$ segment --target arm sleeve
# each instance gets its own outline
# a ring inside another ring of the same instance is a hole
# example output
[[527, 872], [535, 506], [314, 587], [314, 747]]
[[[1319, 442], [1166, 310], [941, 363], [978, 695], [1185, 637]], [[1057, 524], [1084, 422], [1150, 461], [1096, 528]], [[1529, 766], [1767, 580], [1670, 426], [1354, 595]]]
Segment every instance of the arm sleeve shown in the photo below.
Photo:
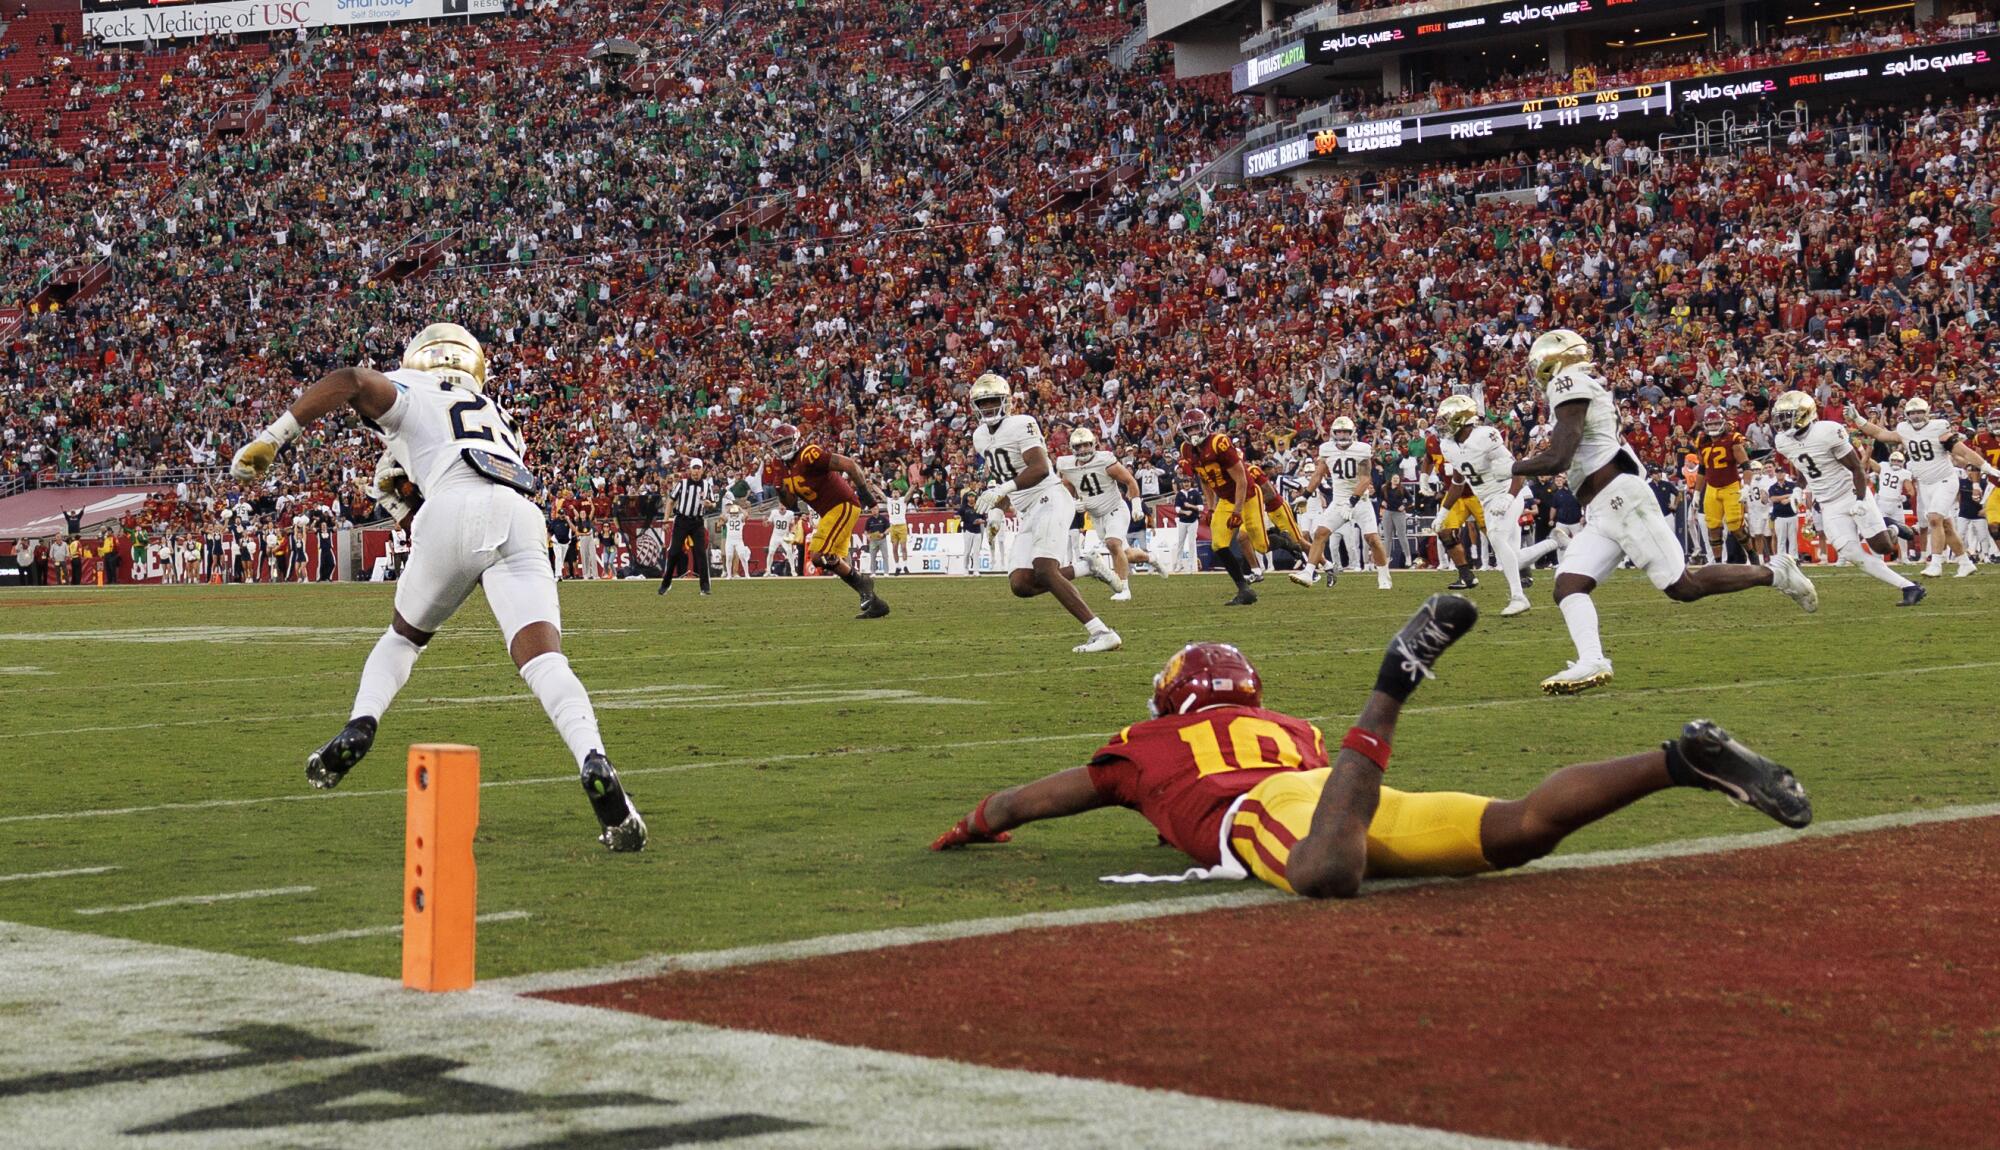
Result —
[[402, 382], [391, 379], [397, 389], [397, 398], [389, 409], [373, 420], [363, 420], [386, 434], [399, 432], [409, 412], [411, 404], [407, 387]]

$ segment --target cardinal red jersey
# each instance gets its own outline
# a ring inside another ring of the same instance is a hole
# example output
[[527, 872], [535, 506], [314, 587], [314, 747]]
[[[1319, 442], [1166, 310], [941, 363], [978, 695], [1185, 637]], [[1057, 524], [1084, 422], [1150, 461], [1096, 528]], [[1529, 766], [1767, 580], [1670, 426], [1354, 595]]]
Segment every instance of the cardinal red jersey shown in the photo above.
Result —
[[1093, 756], [1087, 768], [1098, 795], [1144, 815], [1165, 841], [1204, 866], [1218, 865], [1220, 823], [1230, 804], [1273, 773], [1316, 769], [1329, 764], [1319, 728], [1301, 719], [1260, 708], [1221, 706], [1186, 714], [1161, 717], [1127, 727]]
[[831, 470], [831, 454], [816, 444], [807, 444], [787, 464], [774, 462], [766, 468], [766, 485], [779, 486], [785, 491], [805, 501], [817, 512], [824, 515], [844, 504], [859, 504], [858, 498], [845, 476]]
[[1991, 466], [2000, 467], [2000, 436], [1989, 430], [1982, 430], [1972, 437], [1970, 444]]
[[1246, 468], [1247, 478], [1252, 489], [1261, 493], [1263, 504], [1266, 510], [1274, 511], [1283, 506], [1284, 502], [1277, 491], [1275, 485], [1271, 483], [1269, 476], [1260, 465], [1252, 464]]
[[1703, 479], [1708, 486], [1720, 488], [1740, 483], [1740, 476], [1734, 450], [1745, 442], [1744, 437], [1731, 429], [1718, 436], [1710, 436], [1705, 430], [1697, 435], [1695, 445]]
[[1183, 469], [1198, 478], [1207, 487], [1221, 491], [1226, 499], [1231, 491], [1230, 471], [1242, 462], [1241, 455], [1225, 432], [1217, 432], [1208, 436], [1199, 446], [1184, 443], [1181, 448], [1181, 460]]

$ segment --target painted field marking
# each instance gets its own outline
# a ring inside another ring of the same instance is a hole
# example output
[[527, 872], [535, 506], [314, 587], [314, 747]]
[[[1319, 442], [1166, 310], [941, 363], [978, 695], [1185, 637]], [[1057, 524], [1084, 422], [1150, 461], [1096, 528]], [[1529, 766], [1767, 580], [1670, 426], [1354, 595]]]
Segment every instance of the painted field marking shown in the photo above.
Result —
[[311, 893], [317, 889], [313, 886], [301, 885], [273, 888], [268, 888], [203, 895], [179, 896], [142, 903], [75, 909], [72, 913], [85, 916], [135, 912], [161, 908], [192, 905], [201, 905]]
[[[190, 625], [35, 632], [0, 632], [0, 642], [165, 644], [174, 643], [242, 643], [253, 642], [320, 645], [341, 644], [357, 638], [377, 637], [383, 632], [381, 627], [266, 626], [262, 625]], [[633, 628], [578, 628], [565, 633], [575, 635], [632, 633]]]
[[[1025, 930], [1136, 921], [1302, 900], [1253, 882], [1250, 888], [1217, 894], [1149, 900], [1098, 907], [963, 920], [818, 937], [714, 951], [657, 955], [583, 970], [553, 971], [481, 982], [478, 989], [515, 995], [585, 987], [685, 971], [706, 971], [1011, 933]], [[1642, 847], [1553, 856], [1513, 870], [1478, 876], [1469, 881], [1504, 882], [1514, 877], [1548, 871], [1592, 869], [1679, 858], [1725, 854], [1811, 838], [1834, 837], [1934, 823], [2000, 817], [2000, 802], [1891, 813], [1814, 825], [1802, 831], [1776, 830], [1664, 842]], [[1363, 895], [1371, 897], [1410, 887], [1468, 880], [1445, 878], [1423, 878], [1369, 882]]]
[[0, 883], [102, 874], [118, 870], [119, 866], [98, 866], [6, 875], [0, 875]]
[[14, 677], [41, 676], [54, 676], [55, 672], [36, 666], [18, 666], [0, 666], [0, 676]]
[[[400, 935], [404, 929], [402, 922], [390, 925], [351, 929], [289, 937], [288, 941], [301, 945], [314, 945], [328, 942], [381, 936]], [[487, 924], [525, 920], [532, 917], [531, 912], [519, 910], [477, 915], [474, 921], [479, 924]]]
[[[621, 777], [629, 778], [719, 768], [827, 760], [845, 757], [944, 752], [1053, 743], [1103, 741], [1116, 732], [1099, 727], [1083, 731], [927, 744], [892, 744], [705, 760], [651, 767], [620, 768]], [[308, 793], [0, 816], [0, 825], [23, 822], [52, 821], [253, 806], [272, 803], [403, 796], [401, 788], [354, 791], [322, 791]], [[1638, 688], [1600, 696], [1606, 698], [1707, 693], [1729, 689], [1942, 673], [2000, 667], [2000, 660], [1826, 675], [1777, 678], [1690, 686]], [[1572, 700], [1554, 700], [1538, 695], [1404, 708], [1403, 715], [1442, 713], [1521, 706], [1575, 706]], [[482, 782], [482, 788], [574, 784], [574, 774]], [[1302, 716], [1311, 722], [1327, 722], [1349, 717], [1345, 714]]]

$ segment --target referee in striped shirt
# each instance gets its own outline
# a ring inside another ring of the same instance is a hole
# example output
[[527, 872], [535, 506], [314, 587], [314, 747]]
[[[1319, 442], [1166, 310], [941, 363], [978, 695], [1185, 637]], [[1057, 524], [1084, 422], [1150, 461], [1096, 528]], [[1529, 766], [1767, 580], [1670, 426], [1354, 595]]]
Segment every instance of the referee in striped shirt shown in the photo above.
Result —
[[671, 588], [676, 564], [682, 559], [684, 541], [692, 542], [692, 550], [688, 560], [699, 577], [700, 594], [709, 595], [708, 539], [706, 516], [716, 503], [715, 482], [707, 477], [703, 462], [696, 458], [688, 466], [687, 474], [675, 483], [669, 494], [674, 516], [668, 549], [662, 558], [663, 578], [657, 593], [664, 596]]

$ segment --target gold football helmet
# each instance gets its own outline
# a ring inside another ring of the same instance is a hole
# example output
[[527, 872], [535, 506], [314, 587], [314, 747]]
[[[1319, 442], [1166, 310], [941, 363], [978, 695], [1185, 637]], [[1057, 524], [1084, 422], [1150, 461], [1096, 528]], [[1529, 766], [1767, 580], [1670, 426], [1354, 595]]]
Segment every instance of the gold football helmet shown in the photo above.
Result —
[[1772, 421], [1778, 428], [1803, 431], [1817, 419], [1817, 405], [1815, 399], [1807, 392], [1794, 390], [1783, 393], [1772, 405]]
[[1544, 385], [1559, 372], [1567, 367], [1590, 362], [1592, 357], [1588, 343], [1577, 332], [1567, 329], [1554, 329], [1539, 336], [1530, 347], [1527, 360], [1530, 379], [1538, 385]]
[[434, 323], [421, 330], [407, 346], [402, 356], [402, 367], [439, 376], [456, 385], [483, 393], [487, 372], [487, 361], [480, 344], [466, 328], [453, 323]]
[[1455, 435], [1466, 426], [1476, 421], [1478, 417], [1477, 406], [1471, 396], [1460, 394], [1455, 394], [1444, 398], [1437, 411], [1437, 418], [1448, 433]]
[[1920, 397], [1908, 400], [1904, 408], [1904, 414], [1905, 418], [1913, 429], [1921, 429], [1929, 422], [1932, 412], [1931, 405], [1925, 400]]
[[1068, 441], [1071, 454], [1080, 462], [1087, 460], [1093, 456], [1098, 446], [1097, 438], [1094, 432], [1085, 427], [1078, 427], [1069, 432]]
[[968, 398], [981, 423], [989, 429], [997, 427], [1008, 415], [1011, 402], [1011, 388], [1003, 377], [994, 373], [985, 373], [978, 377], [971, 386]]

